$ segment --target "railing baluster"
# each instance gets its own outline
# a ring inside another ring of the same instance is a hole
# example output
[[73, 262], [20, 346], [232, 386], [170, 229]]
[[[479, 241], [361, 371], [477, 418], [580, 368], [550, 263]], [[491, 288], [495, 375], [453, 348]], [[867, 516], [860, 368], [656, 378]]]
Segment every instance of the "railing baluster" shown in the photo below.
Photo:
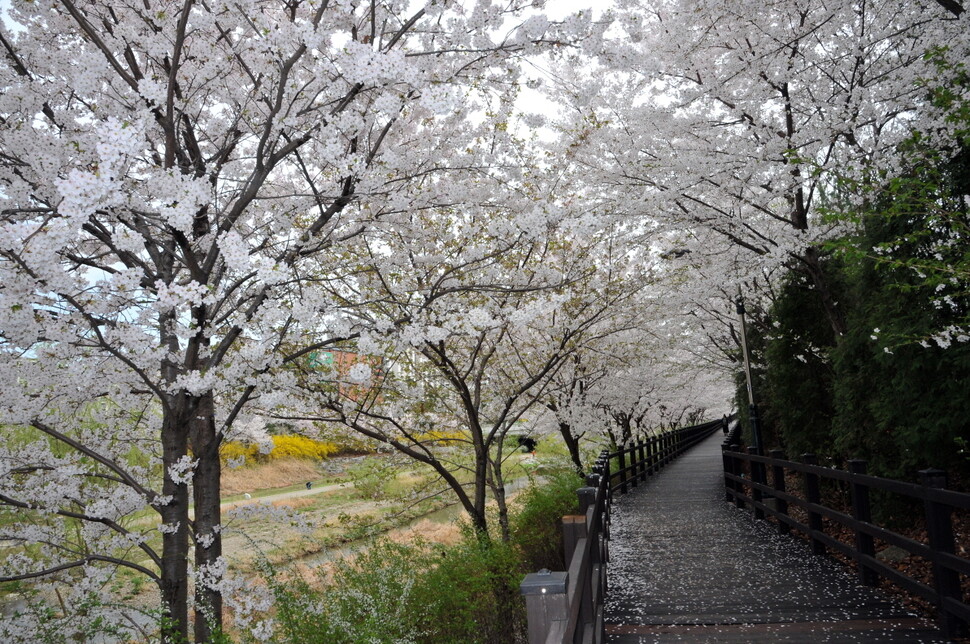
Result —
[[657, 437], [654, 435], [649, 438], [647, 443], [648, 461], [648, 475], [653, 476], [656, 472], [656, 443]]
[[620, 477], [620, 485], [619, 489], [622, 495], [627, 493], [627, 475], [625, 454], [625, 450], [621, 447], [618, 453], [619, 459], [619, 469], [618, 473]]
[[733, 457], [727, 445], [722, 445], [722, 456], [723, 468], [725, 475], [724, 479], [725, 489], [725, 501], [730, 502], [734, 499], [731, 493], [734, 487], [734, 483], [728, 476], [729, 474], [733, 474], [734, 469], [733, 461]]
[[[865, 484], [853, 481], [850, 486], [853, 514], [855, 520], [868, 523], [872, 523], [869, 489]], [[874, 538], [870, 535], [856, 528], [855, 533], [855, 547], [859, 555], [864, 555], [875, 558]], [[878, 575], [872, 570], [866, 566], [861, 557], [856, 557], [860, 582], [867, 586], [876, 586], [878, 582]], [[867, 461], [858, 459], [848, 460], [849, 472], [856, 474], [865, 475], [867, 471]]]
[[[753, 510], [755, 519], [761, 520], [765, 520], [765, 511], [759, 506], [763, 501], [763, 492], [754, 485], [757, 484], [765, 484], [765, 479], [762, 464], [754, 461], [749, 461], [750, 465], [751, 479], [751, 494]], [[760, 450], [755, 446], [748, 446], [748, 455], [761, 456]]]
[[645, 448], [645, 440], [641, 437], [639, 441], [639, 451], [640, 477], [644, 482], [647, 478], [647, 466]]
[[[739, 481], [735, 481], [734, 486], [735, 492], [734, 501], [737, 508], [742, 509], [744, 508], [744, 500], [740, 497], [744, 492], [744, 483]], [[742, 466], [742, 461], [732, 454], [732, 461], [734, 465], [734, 469], [733, 473], [738, 477], [743, 477]], [[737, 444], [730, 445], [730, 451], [735, 454], [740, 453], [741, 447]]]
[[[778, 464], [772, 464], [772, 484], [775, 491], [781, 493], [785, 493], [786, 489], [785, 474], [784, 467]], [[788, 516], [788, 503], [779, 496], [775, 496], [775, 508], [781, 515]], [[779, 534], [790, 534], [790, 525], [779, 518], [778, 521], [778, 530]], [[770, 450], [769, 455], [772, 459], [781, 460], [785, 459], [784, 453], [780, 450]]]
[[639, 477], [638, 472], [639, 464], [637, 459], [636, 444], [635, 442], [628, 448], [630, 463], [630, 472], [629, 481], [632, 487], [635, 488], [639, 485]]
[[[962, 594], [959, 573], [935, 559], [932, 563], [934, 586], [937, 594], [941, 623], [944, 633], [949, 638], [957, 637], [966, 633], [966, 624], [947, 609], [944, 599], [952, 599], [962, 603]], [[955, 548], [952, 521], [952, 508], [946, 504], [926, 499], [924, 503], [927, 529], [930, 547], [938, 553], [954, 554]], [[944, 471], [937, 469], [926, 469], [919, 472], [921, 484], [928, 488], [945, 489], [947, 484], [947, 477]]]
[[[817, 474], [805, 472], [804, 475], [804, 480], [806, 499], [809, 503], [820, 504], [821, 500], [819, 482], [819, 478]], [[819, 533], [823, 532], [823, 524], [821, 514], [808, 510], [808, 521], [809, 529]], [[817, 539], [813, 534], [809, 535], [813, 553], [820, 555], [825, 554], [825, 546], [823, 542]], [[809, 465], [817, 465], [817, 457], [813, 454], [807, 453], [802, 455], [802, 462]]]

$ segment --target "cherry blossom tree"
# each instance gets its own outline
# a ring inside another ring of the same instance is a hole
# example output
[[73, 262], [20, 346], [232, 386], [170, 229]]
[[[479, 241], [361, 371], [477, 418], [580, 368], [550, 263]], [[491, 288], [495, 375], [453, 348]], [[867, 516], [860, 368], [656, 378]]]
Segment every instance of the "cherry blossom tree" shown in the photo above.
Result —
[[682, 426], [711, 414], [722, 415], [729, 410], [732, 393], [730, 378], [725, 377], [732, 365], [711, 361], [709, 351], [697, 343], [699, 329], [687, 329], [677, 322], [677, 316], [661, 307], [658, 301], [640, 297], [635, 308], [639, 324], [609, 335], [600, 342], [586, 346], [556, 376], [556, 382], [545, 403], [554, 416], [558, 428], [577, 468], [583, 472], [582, 445], [586, 444], [586, 451], [619, 446], [666, 429]]
[[[358, 292], [357, 300], [369, 303], [353, 313], [370, 327], [354, 343], [357, 352], [383, 358], [380, 376], [362, 370], [359, 376], [369, 379], [365, 396], [338, 390], [330, 384], [331, 374], [309, 372], [294, 395], [305, 398], [305, 412], [283, 418], [341, 423], [433, 469], [457, 498], [484, 539], [488, 533], [487, 494], [496, 500], [501, 534], [509, 538], [503, 464], [514, 450], [505, 443], [510, 430], [544, 400], [556, 374], [581, 347], [597, 342], [611, 327], [604, 322], [618, 315], [629, 317], [630, 271], [616, 260], [609, 266], [601, 265], [608, 236], [562, 215], [565, 209], [551, 206], [555, 199], [534, 189], [542, 183], [535, 172], [510, 178], [508, 165], [498, 180], [481, 177], [463, 190], [465, 207], [415, 217], [414, 225], [375, 227], [356, 241], [366, 247], [357, 257], [380, 254], [393, 247], [406, 246], [409, 253], [396, 255], [392, 262], [372, 262], [352, 274], [334, 292]], [[428, 431], [432, 429], [449, 435], [448, 447], [464, 442], [470, 463], [455, 458]], [[291, 411], [300, 405], [295, 401], [283, 406]]]
[[565, 72], [573, 109], [567, 113], [564, 128], [577, 142], [572, 161], [586, 168], [591, 192], [614, 202], [618, 211], [650, 219], [662, 228], [676, 251], [690, 252], [693, 265], [707, 257], [716, 275], [733, 277], [725, 289], [732, 298], [740, 284], [767, 296], [780, 271], [795, 269], [811, 279], [837, 335], [844, 331], [845, 319], [825, 275], [822, 242], [846, 230], [826, 215], [844, 182], [869, 181], [896, 162], [896, 146], [918, 127], [945, 141], [953, 129], [930, 110], [926, 84], [947, 86], [958, 65], [943, 73], [929, 52], [956, 64], [967, 58], [965, 18], [955, 19], [960, 7], [923, 3], [890, 2], [690, 3], [673, 0], [659, 3], [624, 3], [616, 12], [617, 23], [624, 26], [623, 36], [606, 43], [598, 65], [579, 75]]
[[[164, 641], [188, 641], [193, 605], [195, 641], [209, 641], [221, 627], [224, 600], [242, 617], [250, 613], [252, 596], [230, 593], [244, 587], [227, 577], [221, 546], [219, 447], [253, 404], [266, 408], [297, 379], [292, 368], [315, 350], [359, 335], [354, 294], [320, 287], [361, 265], [350, 246], [375, 223], [427, 209], [438, 200], [437, 176], [475, 170], [463, 153], [480, 144], [466, 116], [495, 129], [503, 109], [487, 111], [516, 85], [520, 57], [547, 44], [572, 42], [589, 33], [588, 22], [577, 16], [557, 24], [525, 12], [530, 2], [425, 3], [244, 0], [229, 6], [187, 0], [174, 4], [44, 0], [14, 3], [10, 14], [23, 30], [0, 29], [0, 88], [0, 400], [4, 422], [0, 452], [0, 500], [5, 512], [1, 538], [23, 549], [3, 559], [2, 580], [46, 579], [70, 573], [76, 596], [96, 594], [118, 565], [149, 577], [160, 590]], [[5, 637], [31, 639], [28, 622], [4, 622]], [[144, 506], [157, 518], [154, 527], [126, 519]], [[68, 600], [64, 629], [76, 621]], [[269, 623], [259, 623], [253, 632], [267, 636]], [[381, 249], [389, 259], [407, 249]], [[94, 621], [99, 609], [79, 605]]]

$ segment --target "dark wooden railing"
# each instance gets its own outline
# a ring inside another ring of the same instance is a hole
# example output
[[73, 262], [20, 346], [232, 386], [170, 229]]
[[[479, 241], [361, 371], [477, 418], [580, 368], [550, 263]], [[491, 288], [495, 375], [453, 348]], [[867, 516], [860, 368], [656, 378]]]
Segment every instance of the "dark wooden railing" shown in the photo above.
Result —
[[611, 476], [610, 485], [611, 492], [625, 494], [632, 488], [637, 487], [639, 481], [645, 481], [647, 477], [657, 472], [679, 455], [717, 430], [722, 430], [731, 419], [724, 419], [669, 431], [636, 440], [608, 455], [617, 465]]
[[586, 481], [588, 486], [577, 490], [582, 515], [563, 517], [563, 542], [568, 571], [550, 571], [546, 569], [527, 575], [521, 584], [520, 591], [525, 596], [528, 622], [528, 644], [598, 644], [604, 641], [603, 604], [606, 591], [606, 566], [608, 559], [608, 532], [610, 493], [608, 483], [610, 479], [609, 460], [604, 450]]
[[[519, 587], [526, 600], [529, 644], [600, 644], [605, 641], [603, 605], [607, 588], [607, 575], [610, 503], [614, 492], [625, 493], [688, 448], [725, 425], [720, 421], [671, 431], [638, 441], [613, 453], [604, 449], [586, 480], [587, 486], [577, 490], [581, 515], [563, 517], [563, 542], [568, 571], [541, 571], [527, 575]], [[613, 473], [610, 463], [616, 459], [620, 464], [619, 469]]]
[[[724, 473], [726, 498], [741, 508], [751, 508], [756, 518], [772, 517], [776, 522], [779, 532], [788, 533], [794, 530], [806, 536], [814, 553], [821, 555], [830, 550], [838, 552], [855, 562], [861, 584], [875, 586], [881, 578], [936, 605], [943, 630], [949, 638], [967, 634], [970, 623], [970, 606], [965, 602], [961, 588], [961, 576], [970, 575], [970, 560], [955, 553], [952, 513], [956, 510], [970, 510], [970, 495], [946, 489], [946, 473], [940, 470], [930, 469], [920, 471], [920, 485], [866, 475], [866, 461], [850, 460], [848, 470], [819, 467], [813, 454], [804, 454], [800, 463], [787, 460], [779, 450], [771, 451], [767, 457], [757, 454], [754, 448], [743, 451], [735, 444], [724, 449]], [[874, 490], [923, 503], [927, 537], [925, 544], [879, 526], [873, 521], [870, 494]], [[932, 586], [910, 576], [880, 560], [876, 555], [876, 540], [899, 548], [928, 562], [932, 569]], [[831, 482], [849, 491], [851, 515], [822, 503], [822, 482]], [[846, 527], [854, 533], [853, 544], [843, 543], [825, 531], [825, 519]], [[796, 472], [800, 481], [800, 496], [786, 488], [786, 476]], [[805, 522], [793, 518], [789, 512], [792, 507], [801, 508]]]

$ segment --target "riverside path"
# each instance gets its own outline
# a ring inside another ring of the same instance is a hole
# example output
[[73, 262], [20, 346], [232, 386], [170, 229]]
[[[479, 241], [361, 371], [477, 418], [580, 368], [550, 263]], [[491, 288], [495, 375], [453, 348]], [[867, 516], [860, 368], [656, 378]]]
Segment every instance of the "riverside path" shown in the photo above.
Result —
[[612, 511], [610, 558], [605, 613], [607, 641], [618, 644], [678, 642], [855, 642], [947, 642], [931, 622], [921, 619], [875, 589], [863, 587], [835, 561], [812, 555], [807, 545], [791, 537], [777, 535], [771, 527], [752, 521], [749, 515], [725, 502], [720, 437], [717, 433], [698, 444], [632, 492], [615, 498]]

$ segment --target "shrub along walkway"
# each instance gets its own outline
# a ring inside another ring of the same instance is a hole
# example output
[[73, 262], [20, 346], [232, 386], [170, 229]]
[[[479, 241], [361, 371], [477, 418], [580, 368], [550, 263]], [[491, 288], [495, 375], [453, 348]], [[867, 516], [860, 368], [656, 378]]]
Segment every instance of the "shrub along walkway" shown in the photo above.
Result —
[[749, 515], [725, 502], [719, 434], [714, 434], [626, 496], [617, 496], [613, 503], [606, 609], [607, 641], [622, 644], [658, 642], [946, 642], [932, 623], [915, 616], [876, 590], [858, 585], [854, 577], [835, 561], [812, 555], [804, 542], [775, 534], [774, 526], [752, 520]]

